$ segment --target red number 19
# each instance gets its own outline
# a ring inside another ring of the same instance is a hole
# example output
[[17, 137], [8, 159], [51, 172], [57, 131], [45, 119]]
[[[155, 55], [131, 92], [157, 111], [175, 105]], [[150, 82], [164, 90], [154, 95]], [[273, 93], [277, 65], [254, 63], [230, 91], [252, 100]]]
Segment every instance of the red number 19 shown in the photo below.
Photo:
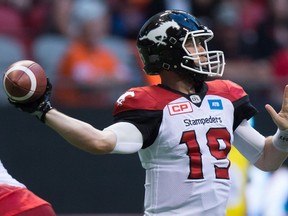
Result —
[[[229, 179], [229, 174], [228, 170], [230, 163], [227, 156], [231, 148], [230, 139], [230, 135], [226, 128], [211, 128], [206, 134], [207, 141], [207, 145], [212, 156], [217, 160], [227, 160], [228, 165], [224, 167], [220, 166], [214, 165], [215, 174], [216, 178]], [[190, 179], [202, 179], [204, 178], [203, 174], [203, 170], [202, 155], [195, 131], [187, 131], [183, 132], [180, 144], [186, 144], [188, 149], [187, 155], [189, 156], [190, 160], [190, 173], [188, 177]]]

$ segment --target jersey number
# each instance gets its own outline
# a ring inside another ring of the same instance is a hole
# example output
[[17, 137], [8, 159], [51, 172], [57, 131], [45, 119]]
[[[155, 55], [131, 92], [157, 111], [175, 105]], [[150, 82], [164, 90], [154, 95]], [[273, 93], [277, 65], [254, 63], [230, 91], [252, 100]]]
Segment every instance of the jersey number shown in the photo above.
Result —
[[[229, 179], [229, 174], [228, 169], [230, 165], [230, 161], [226, 158], [231, 148], [230, 139], [230, 135], [226, 128], [212, 128], [206, 133], [207, 145], [212, 156], [217, 160], [222, 160], [223, 163], [223, 164], [227, 163], [226, 167], [214, 165], [215, 174], [216, 178]], [[190, 160], [190, 172], [188, 178], [191, 179], [202, 179], [204, 178], [203, 174], [203, 170], [202, 155], [199, 144], [197, 141], [197, 136], [194, 130], [188, 131], [183, 132], [180, 144], [186, 144], [188, 149], [187, 155], [189, 156]], [[225, 162], [223, 160], [227, 160]]]

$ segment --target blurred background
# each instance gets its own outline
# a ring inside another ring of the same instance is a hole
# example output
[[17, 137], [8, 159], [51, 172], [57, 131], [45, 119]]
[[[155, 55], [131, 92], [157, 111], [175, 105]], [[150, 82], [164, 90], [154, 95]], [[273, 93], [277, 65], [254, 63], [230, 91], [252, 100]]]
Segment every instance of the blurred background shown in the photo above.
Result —
[[[288, 71], [288, 0], [282, 0], [106, 0], [0, 0], [0, 70], [2, 74], [9, 65], [18, 60], [31, 59], [42, 65], [53, 85], [52, 103], [58, 109], [72, 116], [86, 121], [99, 128], [107, 127], [112, 121], [111, 113], [114, 102], [124, 91], [133, 86], [156, 84], [160, 81], [157, 76], [147, 77], [142, 70], [142, 66], [135, 46], [137, 34], [144, 22], [151, 16], [165, 9], [183, 9], [193, 14], [214, 31], [215, 36], [210, 45], [210, 49], [224, 50], [227, 63], [223, 79], [230, 79], [243, 86], [255, 106], [260, 112], [253, 120], [253, 126], [267, 136], [275, 132], [276, 128], [264, 108], [265, 103], [270, 103], [279, 111], [284, 87], [287, 83]], [[0, 93], [0, 129], [1, 133], [0, 158], [10, 173], [34, 192], [52, 203], [58, 215], [102, 214], [141, 215], [143, 209], [144, 191], [144, 171], [141, 167], [137, 154], [123, 156], [119, 155], [93, 156], [72, 147], [50, 130], [33, 118], [16, 110], [10, 106], [2, 89]], [[264, 173], [253, 167], [234, 149], [231, 154], [231, 175], [233, 186], [227, 215], [240, 216], [280, 216], [288, 215], [288, 172], [285, 163], [280, 170], [274, 173]]]

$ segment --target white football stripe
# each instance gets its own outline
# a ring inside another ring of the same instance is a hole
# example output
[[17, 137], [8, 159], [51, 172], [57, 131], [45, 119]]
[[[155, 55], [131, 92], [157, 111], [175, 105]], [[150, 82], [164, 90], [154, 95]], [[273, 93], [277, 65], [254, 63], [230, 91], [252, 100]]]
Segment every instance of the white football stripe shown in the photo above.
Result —
[[36, 89], [37, 83], [36, 78], [33, 72], [27, 67], [19, 65], [18, 65], [11, 67], [5, 74], [3, 81], [4, 83], [4, 81], [7, 77], [12, 71], [18, 70], [22, 71], [28, 75], [31, 81], [31, 87], [29, 92], [25, 95], [21, 97], [17, 97], [10, 95], [8, 91], [6, 90], [5, 85], [3, 85], [6, 92], [8, 96], [12, 99], [16, 101], [23, 101], [30, 98], [34, 93], [34, 92]]

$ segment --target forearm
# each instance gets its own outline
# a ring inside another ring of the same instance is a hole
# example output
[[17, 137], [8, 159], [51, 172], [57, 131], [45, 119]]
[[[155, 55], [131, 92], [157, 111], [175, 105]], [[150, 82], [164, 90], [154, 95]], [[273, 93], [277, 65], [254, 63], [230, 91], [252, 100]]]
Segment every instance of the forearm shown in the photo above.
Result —
[[272, 143], [272, 136], [265, 138], [265, 144], [262, 155], [261, 156], [255, 164], [256, 167], [264, 171], [273, 171], [279, 168], [286, 159], [288, 155], [288, 153], [277, 150]]
[[116, 138], [115, 134], [111, 131], [102, 131], [95, 128], [91, 125], [84, 122], [68, 116], [54, 109], [52, 109], [46, 114], [45, 119], [45, 124], [51, 128], [64, 138], [68, 142], [76, 147], [88, 152], [95, 154], [100, 154], [107, 153], [111, 152], [114, 148], [116, 143]]

